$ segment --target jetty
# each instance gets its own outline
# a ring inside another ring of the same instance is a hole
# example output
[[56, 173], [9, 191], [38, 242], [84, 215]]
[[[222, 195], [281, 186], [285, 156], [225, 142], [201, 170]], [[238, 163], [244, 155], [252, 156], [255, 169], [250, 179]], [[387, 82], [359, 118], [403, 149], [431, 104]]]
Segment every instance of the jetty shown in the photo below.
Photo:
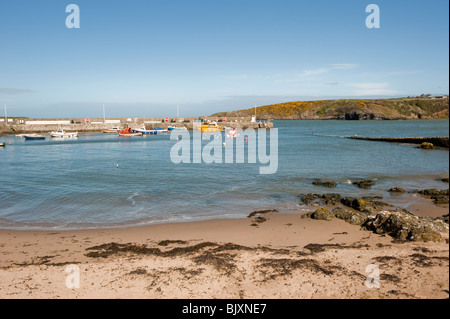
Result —
[[374, 138], [370, 137], [364, 137], [352, 136], [346, 138], [352, 139], [370, 141], [388, 142], [393, 143], [416, 144], [430, 143], [437, 147], [449, 148], [449, 137], [396, 137], [398, 138], [390, 137], [378, 137]]

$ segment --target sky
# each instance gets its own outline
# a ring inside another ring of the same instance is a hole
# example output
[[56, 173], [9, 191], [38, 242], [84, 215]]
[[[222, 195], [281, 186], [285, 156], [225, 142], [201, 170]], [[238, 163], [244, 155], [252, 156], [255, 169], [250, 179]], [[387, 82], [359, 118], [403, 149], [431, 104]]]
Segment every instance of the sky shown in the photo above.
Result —
[[[449, 2], [441, 0], [321, 0], [311, 1], [289, 0], [0, 0], [0, 106], [7, 104], [7, 115], [40, 118], [69, 117], [103, 117], [103, 103], [108, 117], [176, 117], [178, 104], [180, 116], [195, 116], [290, 101], [342, 98], [368, 98], [414, 96], [424, 93], [449, 94]], [[71, 14], [65, 11], [68, 4], [77, 4], [80, 11], [80, 28], [66, 28], [66, 18]], [[377, 4], [380, 10], [380, 28], [367, 28], [366, 19], [371, 13], [365, 12], [368, 4]]]

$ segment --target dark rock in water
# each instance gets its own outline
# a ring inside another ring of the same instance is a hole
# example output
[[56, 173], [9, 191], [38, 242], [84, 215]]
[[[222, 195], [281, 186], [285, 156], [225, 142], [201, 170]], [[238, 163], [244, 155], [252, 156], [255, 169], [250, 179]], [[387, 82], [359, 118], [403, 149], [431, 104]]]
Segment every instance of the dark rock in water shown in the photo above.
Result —
[[389, 189], [388, 192], [393, 193], [403, 193], [405, 192], [403, 188], [397, 187], [396, 187]]
[[441, 181], [445, 183], [449, 183], [449, 178], [441, 178], [443, 179], [438, 179], [436, 180]]
[[325, 181], [317, 180], [312, 183], [315, 185], [320, 186], [324, 186], [329, 188], [333, 188], [337, 186], [336, 182], [330, 181]]
[[358, 199], [350, 197], [345, 197], [341, 199], [341, 204], [345, 206], [349, 207], [361, 212], [368, 213], [374, 213], [378, 211], [382, 210], [386, 207], [392, 207], [392, 205], [379, 201], [375, 201], [371, 200], [368, 196], [362, 199]]
[[418, 193], [427, 196], [445, 195], [449, 196], [449, 190], [444, 190], [430, 189], [426, 189], [424, 190], [419, 190]]
[[337, 194], [330, 193], [332, 194], [326, 194], [322, 195], [322, 202], [327, 205], [336, 205], [340, 203], [341, 199], [341, 195]]
[[434, 195], [436, 196], [432, 196], [432, 200], [433, 199], [435, 204], [449, 204], [449, 196], [445, 195]]
[[341, 200], [341, 196], [338, 194], [313, 194], [309, 193], [311, 194], [302, 194], [299, 196], [302, 203], [306, 205], [334, 205], [339, 204]]
[[299, 195], [300, 199], [301, 202], [306, 205], [312, 205], [317, 204], [317, 205], [321, 203], [320, 199], [322, 195], [318, 194], [313, 194], [309, 193], [311, 194], [303, 194]]
[[362, 189], [366, 189], [371, 188], [374, 184], [375, 186], [375, 182], [371, 180], [360, 180], [362, 181], [353, 182], [353, 184], [358, 186], [358, 187]]
[[435, 204], [448, 204], [449, 202], [449, 189], [445, 190], [429, 189], [424, 189], [426, 190], [421, 190], [416, 192], [418, 193], [425, 196], [429, 196], [433, 200]]
[[383, 199], [383, 197], [381, 196], [364, 196], [361, 198], [365, 200], [369, 200], [371, 201], [375, 199]]

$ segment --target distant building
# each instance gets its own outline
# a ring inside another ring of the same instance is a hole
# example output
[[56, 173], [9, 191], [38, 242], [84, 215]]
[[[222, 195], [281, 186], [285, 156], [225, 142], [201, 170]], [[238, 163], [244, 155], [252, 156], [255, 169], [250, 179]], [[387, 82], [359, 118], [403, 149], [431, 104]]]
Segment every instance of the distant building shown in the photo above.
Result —
[[431, 94], [423, 94], [419, 96], [419, 98], [426, 99], [447, 99], [450, 97], [447, 95], [442, 95], [434, 96]]

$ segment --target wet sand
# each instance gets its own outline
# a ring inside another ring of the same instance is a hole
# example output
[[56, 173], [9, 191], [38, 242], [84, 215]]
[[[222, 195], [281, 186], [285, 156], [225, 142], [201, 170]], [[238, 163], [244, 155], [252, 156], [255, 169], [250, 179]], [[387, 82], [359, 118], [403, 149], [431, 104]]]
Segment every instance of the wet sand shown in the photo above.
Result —
[[[447, 242], [434, 243], [412, 242], [400, 244], [388, 236], [384, 237], [339, 220], [325, 221], [302, 219], [300, 214], [285, 215], [274, 212], [263, 215], [265, 220], [256, 218], [216, 220], [199, 222], [156, 225], [132, 228], [51, 232], [0, 230], [0, 298], [150, 298], [154, 299], [197, 298], [291, 299], [317, 298], [448, 298], [449, 280], [449, 247]], [[379, 268], [379, 288], [375, 287], [376, 280], [366, 285], [367, 277], [373, 275], [373, 265]], [[73, 271], [79, 269], [79, 288], [73, 288], [77, 274]]]

